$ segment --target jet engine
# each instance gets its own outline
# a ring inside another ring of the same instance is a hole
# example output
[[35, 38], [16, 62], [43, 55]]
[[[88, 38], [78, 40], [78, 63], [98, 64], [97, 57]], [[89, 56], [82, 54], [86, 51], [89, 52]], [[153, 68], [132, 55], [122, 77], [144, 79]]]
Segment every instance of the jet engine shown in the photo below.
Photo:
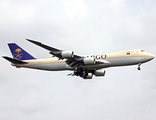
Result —
[[96, 70], [94, 73], [95, 76], [105, 76], [105, 70]]
[[70, 58], [74, 57], [74, 52], [72, 51], [63, 51], [61, 54], [62, 58]]
[[83, 60], [84, 64], [95, 64], [95, 58], [84, 58]]
[[83, 75], [82, 78], [85, 79], [92, 79], [93, 75], [92, 73], [88, 73], [88, 75], [87, 76]]

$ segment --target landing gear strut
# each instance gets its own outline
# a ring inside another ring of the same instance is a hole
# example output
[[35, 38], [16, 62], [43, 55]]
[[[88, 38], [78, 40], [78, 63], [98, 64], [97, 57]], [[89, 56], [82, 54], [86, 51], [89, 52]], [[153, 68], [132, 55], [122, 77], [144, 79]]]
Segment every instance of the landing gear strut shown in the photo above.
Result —
[[138, 68], [136, 69], [141, 70], [140, 66], [142, 64], [140, 63], [139, 63], [138, 66]]

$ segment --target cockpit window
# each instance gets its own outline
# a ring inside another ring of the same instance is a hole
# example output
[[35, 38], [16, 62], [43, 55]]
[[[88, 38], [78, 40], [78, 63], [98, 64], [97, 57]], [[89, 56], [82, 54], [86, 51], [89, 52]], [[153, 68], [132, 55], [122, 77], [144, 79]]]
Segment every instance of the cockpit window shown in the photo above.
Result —
[[130, 55], [130, 52], [127, 52], [127, 55]]
[[141, 50], [141, 52], [146, 52], [143, 50]]

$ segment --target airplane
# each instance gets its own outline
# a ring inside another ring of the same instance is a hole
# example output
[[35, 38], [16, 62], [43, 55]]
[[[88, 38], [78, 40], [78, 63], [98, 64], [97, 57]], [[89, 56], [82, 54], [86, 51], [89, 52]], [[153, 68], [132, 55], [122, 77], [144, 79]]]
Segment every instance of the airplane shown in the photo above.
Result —
[[28, 39], [25, 39], [28, 41], [49, 51], [49, 53], [53, 56], [52, 58], [44, 59], [37, 59], [31, 55], [23, 49], [16, 44], [14, 43], [9, 43], [8, 45], [13, 56], [13, 58], [12, 58], [5, 56], [1, 56], [4, 58], [10, 62], [11, 62], [11, 65], [16, 67], [19, 68], [23, 67], [24, 68], [29, 68], [41, 70], [54, 71], [60, 71], [67, 70], [74, 71], [71, 73], [67, 75], [74, 76], [78, 76], [84, 79], [92, 79], [93, 75], [97, 76], [105, 76], [105, 72], [104, 68], [112, 67], [125, 66], [134, 65], [138, 65], [138, 70], [141, 70], [140, 65], [151, 60], [155, 58], [155, 56], [142, 50], [129, 50], [123, 51], [107, 54], [94, 55], [82, 56], [74, 54], [74, 51], [68, 50], [62, 50], [43, 44], [40, 42]]

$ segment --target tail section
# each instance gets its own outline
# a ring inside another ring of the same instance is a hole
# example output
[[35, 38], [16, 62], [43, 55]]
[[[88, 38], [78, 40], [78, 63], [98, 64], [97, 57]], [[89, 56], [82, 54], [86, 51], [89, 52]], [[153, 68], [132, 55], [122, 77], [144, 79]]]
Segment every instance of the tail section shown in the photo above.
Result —
[[21, 60], [25, 60], [36, 59], [28, 53], [16, 44], [14, 43], [9, 43], [8, 45], [12, 54], [14, 58], [14, 59]]

